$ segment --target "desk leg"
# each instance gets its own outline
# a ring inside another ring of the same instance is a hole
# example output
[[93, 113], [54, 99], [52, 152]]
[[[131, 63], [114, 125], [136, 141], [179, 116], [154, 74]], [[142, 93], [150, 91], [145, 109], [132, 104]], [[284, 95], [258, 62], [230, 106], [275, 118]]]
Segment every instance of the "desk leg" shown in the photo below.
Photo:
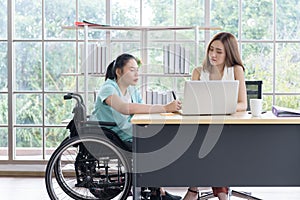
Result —
[[138, 200], [142, 199], [141, 196], [141, 188], [139, 187], [135, 187], [133, 184], [133, 200]]
[[[133, 200], [137, 200], [141, 199], [141, 189], [140, 187], [136, 187], [137, 183], [137, 173], [135, 173], [136, 169], [136, 161], [135, 163], [136, 157], [134, 153], [132, 158], [133, 160], [132, 164], [133, 162], [132, 175], [132, 180], [133, 196]], [[136, 152], [136, 146], [137, 146], [134, 138], [133, 141], [133, 145], [132, 143], [133, 152]], [[136, 127], [134, 124], [133, 126], [133, 134], [134, 136], [136, 131]]]

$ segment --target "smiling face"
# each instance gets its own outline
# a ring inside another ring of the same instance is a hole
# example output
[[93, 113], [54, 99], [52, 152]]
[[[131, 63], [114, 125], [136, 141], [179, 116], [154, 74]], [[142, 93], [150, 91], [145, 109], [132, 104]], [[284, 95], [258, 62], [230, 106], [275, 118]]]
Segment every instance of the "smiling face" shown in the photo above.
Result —
[[211, 64], [211, 65], [219, 67], [223, 67], [225, 66], [225, 62], [226, 54], [225, 49], [223, 44], [220, 40], [216, 40], [212, 42], [209, 48], [208, 53], [209, 60]]
[[136, 85], [138, 82], [138, 67], [137, 63], [135, 59], [130, 59], [124, 66], [122, 69], [117, 69], [117, 74], [119, 82], [122, 82], [122, 85], [128, 86], [131, 85]]

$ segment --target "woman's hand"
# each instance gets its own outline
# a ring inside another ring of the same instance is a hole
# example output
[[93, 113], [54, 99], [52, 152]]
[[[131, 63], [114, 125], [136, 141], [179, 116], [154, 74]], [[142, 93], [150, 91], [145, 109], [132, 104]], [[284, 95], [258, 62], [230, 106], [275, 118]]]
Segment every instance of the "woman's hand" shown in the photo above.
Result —
[[170, 103], [165, 105], [164, 108], [166, 112], [174, 112], [180, 110], [182, 106], [180, 101], [179, 100], [175, 100]]
[[156, 105], [149, 104], [133, 103], [129, 103], [122, 100], [119, 96], [114, 94], [114, 95], [109, 96], [105, 101], [105, 103], [113, 108], [117, 111], [121, 113], [126, 115], [135, 114], [155, 113], [171, 112], [175, 112], [181, 109], [181, 103], [179, 100], [175, 100], [170, 103], [165, 105], [161, 105], [155, 104]]

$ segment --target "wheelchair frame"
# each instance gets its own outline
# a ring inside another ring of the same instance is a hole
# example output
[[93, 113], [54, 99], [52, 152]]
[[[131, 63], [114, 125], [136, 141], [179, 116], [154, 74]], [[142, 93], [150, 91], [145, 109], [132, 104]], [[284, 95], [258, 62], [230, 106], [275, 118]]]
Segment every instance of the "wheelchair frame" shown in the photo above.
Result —
[[[81, 95], [74, 93], [69, 93], [63, 96], [65, 100], [76, 99], [76, 105], [73, 109], [73, 118], [67, 126], [69, 130], [70, 134], [57, 148], [53, 153], [48, 162], [45, 174], [45, 181], [48, 194], [51, 200], [64, 199], [76, 199], [80, 200], [91, 199], [99, 199], [103, 200], [116, 199], [124, 200], [128, 197], [131, 187], [132, 182], [131, 169], [131, 154], [126, 147], [113, 131], [108, 128], [117, 124], [111, 122], [87, 121], [86, 108]], [[112, 141], [111, 138], [117, 138]]]

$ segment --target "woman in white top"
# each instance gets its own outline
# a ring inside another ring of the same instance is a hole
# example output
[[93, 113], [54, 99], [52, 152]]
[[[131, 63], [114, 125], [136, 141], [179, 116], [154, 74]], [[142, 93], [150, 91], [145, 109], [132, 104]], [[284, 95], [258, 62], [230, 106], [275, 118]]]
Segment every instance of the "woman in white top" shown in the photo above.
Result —
[[[226, 32], [220, 32], [214, 36], [208, 45], [205, 58], [202, 67], [198, 67], [193, 70], [192, 75], [192, 80], [238, 80], [239, 82], [238, 102], [236, 111], [245, 111], [247, 108], [247, 98], [245, 82], [244, 73], [244, 66], [243, 66], [238, 48], [238, 44], [235, 36], [230, 33]], [[219, 198], [219, 200], [228, 200], [228, 187], [212, 187], [215, 196]], [[190, 187], [183, 200], [194, 200], [198, 198], [198, 187]]]

